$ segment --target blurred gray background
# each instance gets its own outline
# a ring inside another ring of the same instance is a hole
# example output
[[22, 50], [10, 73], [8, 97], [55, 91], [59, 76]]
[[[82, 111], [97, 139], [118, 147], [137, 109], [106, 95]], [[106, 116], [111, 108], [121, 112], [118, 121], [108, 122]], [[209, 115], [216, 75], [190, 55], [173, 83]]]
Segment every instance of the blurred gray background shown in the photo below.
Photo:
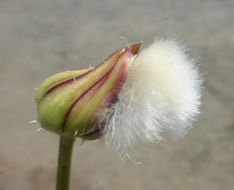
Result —
[[121, 0], [117, 1], [103, 0], [96, 1], [74, 0], [0, 0], [0, 146], [0, 190], [46, 190], [54, 189], [58, 143], [59, 137], [46, 131], [35, 132], [41, 125], [27, 123], [37, 117], [34, 99], [36, 87], [47, 77], [55, 73], [69, 69], [79, 69], [91, 65], [95, 66], [117, 49], [126, 45], [120, 36], [126, 37], [130, 43], [143, 41], [143, 47], [149, 45], [156, 36], [175, 38], [183, 42], [191, 49], [190, 53], [199, 62], [201, 71], [205, 76], [206, 80], [204, 84], [202, 112], [190, 133], [186, 137], [175, 142], [165, 142], [161, 144], [145, 145], [138, 145], [132, 159], [143, 163], [137, 164], [127, 159], [122, 161], [118, 155], [110, 152], [102, 141], [87, 142], [81, 145], [81, 140], [76, 141], [73, 157], [71, 184], [71, 190], [117, 190], [121, 189], [146, 190], [208, 190], [233, 189], [234, 185], [234, 23], [234, 0], [228, 0], [143, 0]]

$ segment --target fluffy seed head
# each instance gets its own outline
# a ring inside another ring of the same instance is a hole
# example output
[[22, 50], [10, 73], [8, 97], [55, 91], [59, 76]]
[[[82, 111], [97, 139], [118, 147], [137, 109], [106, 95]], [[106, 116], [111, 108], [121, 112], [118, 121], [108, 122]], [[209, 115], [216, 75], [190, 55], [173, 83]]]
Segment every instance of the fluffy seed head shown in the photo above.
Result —
[[160, 40], [155, 42], [143, 51], [134, 59], [126, 80], [118, 96], [118, 101], [107, 108], [99, 111], [99, 121], [101, 124], [105, 123], [104, 131], [107, 144], [113, 149], [119, 152], [124, 152], [138, 141], [151, 142], [157, 142], [168, 137], [177, 138], [184, 135], [191, 127], [191, 123], [199, 112], [200, 99], [201, 93], [201, 79], [197, 67], [192, 59], [186, 53], [185, 48], [175, 41], [167, 40]]

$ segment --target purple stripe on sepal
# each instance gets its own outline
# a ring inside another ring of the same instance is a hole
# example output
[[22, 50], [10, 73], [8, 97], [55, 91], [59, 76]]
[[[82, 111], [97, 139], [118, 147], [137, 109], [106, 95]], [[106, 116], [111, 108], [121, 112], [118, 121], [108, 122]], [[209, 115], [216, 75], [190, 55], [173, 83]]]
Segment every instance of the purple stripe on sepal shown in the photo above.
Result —
[[70, 79], [69, 79], [58, 84], [54, 86], [47, 91], [44, 96], [48, 95], [48, 94], [57, 88], [59, 88], [59, 87], [64, 85], [67, 84], [68, 84], [74, 81], [78, 80], [82, 78], [94, 70], [93, 68], [92, 70], [90, 70], [83, 74], [77, 77]]
[[[93, 95], [94, 96], [99, 90], [105, 82], [109, 77], [111, 74], [111, 73], [117, 64], [118, 63], [119, 63], [119, 59], [122, 59], [120, 58], [126, 54], [122, 54], [122, 56], [118, 59], [117, 63], [116, 61], [113, 66], [97, 81], [89, 88], [75, 100], [69, 109], [65, 116], [64, 121], [62, 127], [62, 132], [66, 131], [65, 130], [66, 123], [70, 114], [72, 110], [82, 97], [84, 96], [92, 89], [97, 85], [99, 85], [99, 87]], [[117, 95], [119, 93], [120, 89], [124, 82], [121, 77], [120, 81], [120, 85], [117, 86], [115, 92], [110, 96], [106, 99], [102, 105], [102, 108], [104, 104], [106, 105], [107, 103], [112, 101]], [[125, 53], [129, 52], [129, 58], [133, 57], [132, 56], [132, 54], [128, 47], [126, 48], [125, 49]], [[122, 74], [125, 75], [127, 74]], [[124, 78], [126, 78], [125, 76]]]
[[[49, 93], [63, 85], [71, 83], [71, 82], [79, 80], [90, 73], [94, 71], [102, 65], [109, 59], [113, 56], [120, 51], [121, 51], [121, 50], [119, 50], [117, 51], [110, 56], [97, 66], [94, 68], [79, 76], [71, 79], [69, 79], [58, 84], [50, 88], [45, 94], [45, 96], [49, 94]], [[122, 50], [123, 53], [124, 49], [122, 49]]]
[[96, 122], [91, 129], [87, 132], [79, 135], [79, 137], [81, 137], [88, 140], [93, 140], [99, 137], [100, 137], [100, 136], [102, 132], [98, 125], [98, 123]]
[[[102, 65], [113, 56], [117, 53], [122, 52], [122, 53], [124, 52], [126, 48], [119, 50], [110, 55], [110, 56], [97, 66], [93, 69], [92, 69], [81, 75], [77, 77], [70, 79], [64, 81], [58, 84], [57, 84], [49, 89], [44, 95], [45, 96], [49, 94], [49, 93], [62, 86], [66, 84], [68, 84], [74, 81], [75, 80], [79, 80], [88, 74], [94, 71]], [[129, 48], [133, 55], [137, 54], [141, 45], [141, 42], [133, 45]]]

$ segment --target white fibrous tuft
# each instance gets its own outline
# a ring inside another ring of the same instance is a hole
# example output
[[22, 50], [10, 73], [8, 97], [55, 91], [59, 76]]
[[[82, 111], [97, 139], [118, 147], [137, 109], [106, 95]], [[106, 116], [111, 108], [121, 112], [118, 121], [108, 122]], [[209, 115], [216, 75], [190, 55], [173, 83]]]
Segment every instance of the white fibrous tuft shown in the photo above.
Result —
[[126, 152], [130, 148], [139, 141], [148, 142], [157, 142], [169, 137], [175, 139], [186, 134], [191, 127], [192, 122], [199, 111], [201, 92], [201, 85], [202, 81], [198, 72], [197, 67], [194, 62], [187, 54], [185, 48], [178, 43], [172, 40], [158, 40], [144, 50], [133, 60], [133, 64], [130, 68], [127, 78], [118, 96], [118, 101], [100, 112], [99, 120], [102, 124], [105, 123], [104, 132], [107, 145], [115, 151], [122, 153]]

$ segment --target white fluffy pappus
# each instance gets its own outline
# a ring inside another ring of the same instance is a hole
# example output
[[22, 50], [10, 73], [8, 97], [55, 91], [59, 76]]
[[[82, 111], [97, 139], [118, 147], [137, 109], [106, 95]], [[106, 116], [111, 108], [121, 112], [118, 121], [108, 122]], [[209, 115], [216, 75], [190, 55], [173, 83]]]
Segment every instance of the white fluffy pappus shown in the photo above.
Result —
[[171, 40], [157, 40], [151, 45], [145, 49], [133, 60], [133, 64], [129, 70], [128, 76], [123, 87], [118, 96], [118, 101], [108, 108], [101, 111], [99, 118], [100, 122], [105, 124], [104, 132], [107, 145], [113, 150], [122, 153], [126, 152], [130, 148], [139, 141], [148, 142], [158, 142], [168, 137], [177, 138], [184, 135], [191, 127], [192, 122], [199, 111], [201, 92], [201, 85], [202, 81], [199, 74], [197, 67], [194, 62], [187, 54], [184, 47], [175, 41]]

